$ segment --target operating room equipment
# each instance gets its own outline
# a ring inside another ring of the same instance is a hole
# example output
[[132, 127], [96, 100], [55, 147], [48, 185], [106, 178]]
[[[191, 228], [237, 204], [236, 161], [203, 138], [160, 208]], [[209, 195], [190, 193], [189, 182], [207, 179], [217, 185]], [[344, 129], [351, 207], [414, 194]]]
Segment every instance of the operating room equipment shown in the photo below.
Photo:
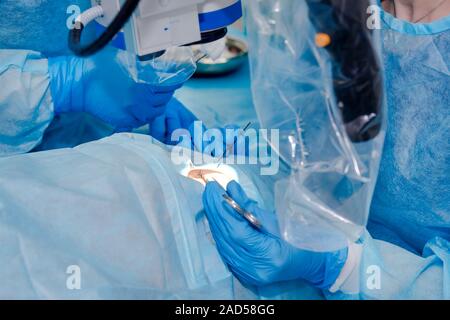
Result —
[[217, 76], [226, 74], [235, 71], [241, 67], [246, 63], [248, 56], [248, 45], [242, 40], [228, 35], [225, 37], [226, 41], [226, 45], [225, 49], [217, 58], [212, 58], [211, 55], [206, 55], [204, 59], [202, 59], [197, 62], [197, 66], [196, 75], [203, 76]]
[[[201, 119], [208, 128], [216, 128], [223, 127], [224, 124], [235, 124], [238, 126], [244, 126], [247, 122], [258, 123], [256, 113], [253, 107], [253, 101], [250, 86], [250, 76], [248, 58], [241, 68], [231, 73], [218, 77], [194, 77], [174, 94], [196, 115], [201, 115]], [[245, 35], [235, 28], [229, 28], [228, 35], [241, 40], [247, 42]]]
[[[275, 189], [276, 205], [283, 237], [295, 246], [310, 250], [329, 252], [346, 247], [349, 241], [357, 241], [364, 233], [368, 220], [371, 200], [378, 172], [385, 132], [385, 98], [382, 79], [380, 30], [371, 30], [366, 27], [367, 15], [366, 10], [374, 1], [365, 0], [350, 8], [351, 1], [318, 1], [312, 0], [288, 1], [261, 0], [247, 3], [247, 28], [249, 45], [252, 49], [250, 56], [254, 104], [261, 127], [279, 130], [280, 141], [269, 141], [273, 150], [290, 169], [289, 177], [277, 177]], [[317, 41], [317, 35], [323, 33], [329, 34], [330, 43]], [[358, 125], [352, 125], [355, 119]]]
[[[118, 1], [108, 0], [92, 0], [92, 8], [82, 13], [76, 21], [76, 26], [69, 32], [69, 46], [74, 53], [81, 56], [91, 55], [103, 48], [112, 40], [112, 44], [119, 48], [135, 53], [142, 60], [149, 60], [161, 55], [167, 49], [171, 47], [199, 44], [206, 44], [214, 42], [224, 37], [227, 33], [227, 27], [242, 17], [241, 0], [182, 0], [170, 1], [148, 0], [144, 1], [136, 0], [122, 0]], [[94, 20], [98, 27], [102, 31], [98, 39], [87, 45], [81, 45], [83, 29]]]
[[381, 62], [377, 53], [376, 33], [367, 30], [367, 9], [370, 3], [366, 1], [318, 0], [307, 0], [310, 19], [318, 35], [326, 35], [330, 40], [319, 43], [328, 53], [332, 62], [333, 87], [338, 106], [341, 111], [347, 135], [354, 142], [363, 142], [374, 138], [380, 133], [382, 126], [384, 95]]
[[[67, 46], [67, 25], [74, 17], [69, 8], [78, 7], [83, 10], [89, 7], [90, 0], [32, 1], [21, 0], [13, 1], [0, 1], [0, 11], [9, 18], [0, 20], [0, 101], [0, 117], [4, 122], [0, 127], [0, 156], [29, 152], [37, 146], [41, 147], [47, 128], [62, 117], [68, 120], [67, 113], [72, 114], [73, 123], [64, 138], [64, 128], [60, 128], [61, 136], [66, 142], [45, 143], [45, 148], [69, 146], [106, 136], [116, 131], [127, 131], [152, 121], [154, 117], [164, 112], [164, 103], [169, 101], [175, 90], [191, 77], [196, 67], [189, 47], [169, 48], [161, 57], [145, 62], [137, 61], [135, 54], [114, 48], [108, 48], [96, 55], [85, 59], [73, 56]], [[84, 126], [76, 120], [92, 117], [97, 126], [107, 130], [81, 130]], [[92, 24], [84, 30], [85, 40], [93, 39], [95, 35]], [[67, 137], [72, 133], [80, 133], [82, 137]], [[87, 112], [89, 117], [78, 117], [80, 112]], [[93, 136], [87, 137], [90, 132], [96, 132]], [[71, 122], [66, 121], [64, 127]]]

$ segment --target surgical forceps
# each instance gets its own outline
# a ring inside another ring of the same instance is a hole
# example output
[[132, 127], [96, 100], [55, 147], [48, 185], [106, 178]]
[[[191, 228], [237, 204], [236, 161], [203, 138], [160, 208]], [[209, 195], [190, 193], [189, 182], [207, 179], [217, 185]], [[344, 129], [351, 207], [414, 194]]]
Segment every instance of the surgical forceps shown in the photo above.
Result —
[[[227, 145], [224, 152], [221, 157], [217, 160], [218, 165], [217, 166], [218, 169], [222, 163], [222, 161], [227, 155], [231, 148], [233, 148], [236, 143], [236, 138], [232, 145], [231, 144]], [[245, 133], [251, 125], [253, 123], [249, 122], [246, 125], [239, 134], [238, 138], [242, 136], [242, 133]]]
[[244, 209], [232, 199], [229, 195], [223, 193], [223, 197], [228, 204], [246, 220], [250, 223], [251, 226], [258, 230], [262, 230], [262, 225], [260, 221], [251, 213], [248, 211]]

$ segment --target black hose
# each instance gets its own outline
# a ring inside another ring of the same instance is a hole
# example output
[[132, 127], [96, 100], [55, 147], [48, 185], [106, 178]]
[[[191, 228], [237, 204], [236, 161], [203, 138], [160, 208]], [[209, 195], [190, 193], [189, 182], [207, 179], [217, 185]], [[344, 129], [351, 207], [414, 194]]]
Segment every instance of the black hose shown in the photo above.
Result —
[[103, 49], [114, 37], [123, 27], [127, 22], [139, 4], [140, 0], [127, 0], [117, 15], [101, 36], [91, 43], [85, 46], [81, 45], [81, 39], [83, 30], [85, 27], [82, 23], [78, 23], [74, 29], [69, 32], [69, 48], [76, 56], [84, 57], [92, 55]]
[[201, 40], [191, 43], [185, 45], [183, 46], [188, 46], [199, 45], [213, 42], [223, 38], [227, 35], [228, 31], [229, 30], [225, 27], [220, 29], [204, 32], [201, 33]]
[[366, 11], [370, 3], [370, 0], [306, 0], [309, 7], [309, 16], [317, 32], [328, 34], [332, 39], [331, 44], [325, 47], [329, 54], [333, 63], [333, 82], [337, 103], [341, 105], [343, 120], [350, 138], [354, 142], [364, 142], [375, 138], [381, 132], [383, 115], [384, 90], [382, 66], [372, 39], [373, 32], [366, 27], [367, 16]]

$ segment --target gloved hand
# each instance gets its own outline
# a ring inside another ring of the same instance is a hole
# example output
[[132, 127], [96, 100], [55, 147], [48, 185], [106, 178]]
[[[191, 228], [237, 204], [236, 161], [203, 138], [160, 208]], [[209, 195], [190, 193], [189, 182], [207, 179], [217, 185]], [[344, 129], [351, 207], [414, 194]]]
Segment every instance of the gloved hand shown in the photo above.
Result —
[[[301, 279], [305, 280], [322, 289], [327, 289], [333, 285], [340, 273], [347, 258], [347, 248], [339, 251], [326, 253], [320, 253], [303, 250], [294, 247], [281, 238], [275, 213], [266, 211], [258, 207], [256, 202], [248, 198], [244, 191], [239, 184], [233, 181], [228, 184], [226, 192], [217, 182], [211, 182], [207, 184], [203, 197], [203, 202], [213, 236], [220, 254], [234, 275], [245, 284], [260, 286], [282, 281]], [[262, 223], [262, 230], [258, 230], [253, 227], [230, 206], [225, 201], [222, 195], [226, 193], [243, 208], [252, 213]]]
[[176, 98], [172, 98], [167, 105], [165, 112], [160, 116], [156, 118], [151, 122], [150, 127], [150, 135], [160, 141], [166, 144], [171, 145], [175, 145], [178, 141], [172, 141], [171, 137], [173, 132], [178, 129], [184, 129], [188, 130], [192, 127], [194, 122], [198, 120], [196, 116], [191, 112], [180, 102]]
[[49, 58], [49, 69], [51, 90], [54, 103], [55, 113], [70, 112], [87, 112], [110, 124], [118, 131], [128, 131], [146, 124], [164, 113], [166, 105], [172, 97], [175, 90], [181, 87], [184, 82], [188, 80], [195, 70], [195, 66], [189, 64], [183, 65], [168, 65], [165, 71], [159, 73], [152, 67], [151, 63], [141, 63], [133, 56], [124, 51], [111, 48], [106, 48], [95, 56], [84, 59], [73, 56]]
[[[228, 125], [222, 128], [215, 128], [209, 129], [200, 121], [196, 120], [192, 121], [194, 116], [187, 110], [180, 110], [178, 116], [172, 116], [172, 118], [178, 118], [178, 120], [174, 120], [173, 123], [180, 124], [183, 129], [186, 129], [186, 135], [189, 135], [189, 138], [185, 137], [177, 137], [180, 141], [171, 141], [172, 144], [199, 152], [215, 158], [224, 159], [232, 155], [239, 156], [249, 156], [249, 139], [246, 137], [237, 137], [241, 128], [235, 125]], [[174, 132], [172, 129], [170, 133]]]

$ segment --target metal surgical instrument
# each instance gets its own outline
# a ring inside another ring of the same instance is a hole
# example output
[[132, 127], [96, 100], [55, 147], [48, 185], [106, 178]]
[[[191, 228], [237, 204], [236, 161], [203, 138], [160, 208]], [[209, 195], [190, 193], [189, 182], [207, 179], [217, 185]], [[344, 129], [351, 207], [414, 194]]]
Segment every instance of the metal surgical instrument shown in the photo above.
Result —
[[223, 197], [228, 204], [238, 213], [246, 220], [250, 223], [251, 226], [258, 230], [262, 230], [262, 225], [260, 221], [251, 213], [248, 211], [244, 209], [232, 199], [229, 195], [223, 193]]

